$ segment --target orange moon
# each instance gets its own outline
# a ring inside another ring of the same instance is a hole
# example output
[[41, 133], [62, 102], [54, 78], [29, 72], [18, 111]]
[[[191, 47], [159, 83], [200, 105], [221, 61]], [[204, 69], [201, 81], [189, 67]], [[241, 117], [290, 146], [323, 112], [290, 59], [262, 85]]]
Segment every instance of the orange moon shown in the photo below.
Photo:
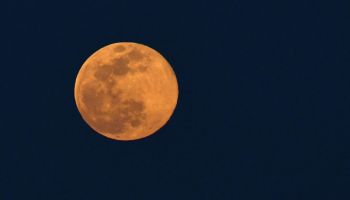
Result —
[[147, 46], [140, 44], [128, 42], [121, 42], [108, 45], [100, 49], [91, 55], [84, 63], [78, 73], [75, 84], [74, 93], [75, 101], [78, 109], [83, 119], [92, 129], [106, 137], [117, 140], [134, 140], [146, 137], [158, 131], [170, 118], [173, 113], [177, 103], [178, 95], [178, 86], [176, 76], [172, 68], [165, 58], [155, 50]]

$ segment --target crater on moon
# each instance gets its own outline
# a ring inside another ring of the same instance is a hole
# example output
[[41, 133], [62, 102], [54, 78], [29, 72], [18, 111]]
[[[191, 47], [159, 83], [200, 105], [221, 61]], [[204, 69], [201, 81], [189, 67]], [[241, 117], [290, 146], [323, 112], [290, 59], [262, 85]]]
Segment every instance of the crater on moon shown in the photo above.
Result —
[[170, 66], [162, 56], [154, 50], [146, 46], [134, 43], [117, 43], [107, 46], [94, 53], [84, 64], [77, 77], [75, 89], [75, 97], [78, 109], [86, 122], [96, 131], [112, 139], [125, 140], [131, 140], [145, 137], [153, 133], [163, 126], [168, 120], [172, 114], [176, 105], [178, 94], [178, 88], [175, 75]]

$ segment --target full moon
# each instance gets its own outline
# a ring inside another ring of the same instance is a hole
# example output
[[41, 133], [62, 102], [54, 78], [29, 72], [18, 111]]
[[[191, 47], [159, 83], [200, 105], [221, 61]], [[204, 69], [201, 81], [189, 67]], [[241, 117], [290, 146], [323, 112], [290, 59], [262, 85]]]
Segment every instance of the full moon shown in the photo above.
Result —
[[146, 137], [154, 133], [164, 126], [171, 116], [176, 106], [178, 97], [178, 86], [176, 77], [172, 68], [165, 58], [155, 50], [147, 46], [140, 44], [128, 42], [121, 42], [108, 45], [98, 50], [89, 57], [84, 63], [80, 69], [76, 79], [74, 91], [75, 102], [80, 113], [85, 122], [94, 130], [102, 135], [115, 140], [134, 140]]

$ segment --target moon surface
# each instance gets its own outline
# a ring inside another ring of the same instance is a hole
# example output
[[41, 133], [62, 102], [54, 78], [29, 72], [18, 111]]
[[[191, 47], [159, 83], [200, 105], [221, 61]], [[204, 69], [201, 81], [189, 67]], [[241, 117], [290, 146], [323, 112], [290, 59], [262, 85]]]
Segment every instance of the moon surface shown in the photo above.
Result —
[[78, 74], [76, 79], [74, 91], [75, 101], [78, 109], [82, 117], [90, 127], [99, 133], [109, 138], [117, 140], [134, 140], [146, 137], [154, 133], [167, 123], [170, 118], [176, 106], [178, 97], [178, 86], [176, 77], [174, 72], [167, 60], [159, 53], [150, 47], [140, 44], [128, 42], [121, 42], [108, 45], [100, 49], [94, 53], [85, 61]]

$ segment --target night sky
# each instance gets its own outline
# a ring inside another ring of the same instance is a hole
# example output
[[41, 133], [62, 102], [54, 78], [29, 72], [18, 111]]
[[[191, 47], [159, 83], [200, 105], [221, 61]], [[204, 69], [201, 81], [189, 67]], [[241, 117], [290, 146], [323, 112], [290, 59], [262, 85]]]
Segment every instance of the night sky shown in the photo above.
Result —
[[[349, 27], [350, 14], [348, 1], [275, 0], [185, 1], [91, 1], [40, 1], [8, 0], [4, 6], [5, 22], [1, 28], [6, 49], [6, 61], [1, 64], [0, 167], [0, 200], [7, 200], [130, 200], [156, 199], [163, 200], [261, 200], [308, 200], [315, 199], [350, 200], [350, 34]], [[93, 52], [106, 45], [122, 41], [135, 42], [145, 44], [159, 51], [171, 64], [177, 76], [179, 87], [179, 98], [176, 110], [167, 124], [155, 134], [144, 139], [131, 142], [114, 141], [94, 132], [83, 120], [77, 109], [74, 99], [75, 78], [82, 64]]]

